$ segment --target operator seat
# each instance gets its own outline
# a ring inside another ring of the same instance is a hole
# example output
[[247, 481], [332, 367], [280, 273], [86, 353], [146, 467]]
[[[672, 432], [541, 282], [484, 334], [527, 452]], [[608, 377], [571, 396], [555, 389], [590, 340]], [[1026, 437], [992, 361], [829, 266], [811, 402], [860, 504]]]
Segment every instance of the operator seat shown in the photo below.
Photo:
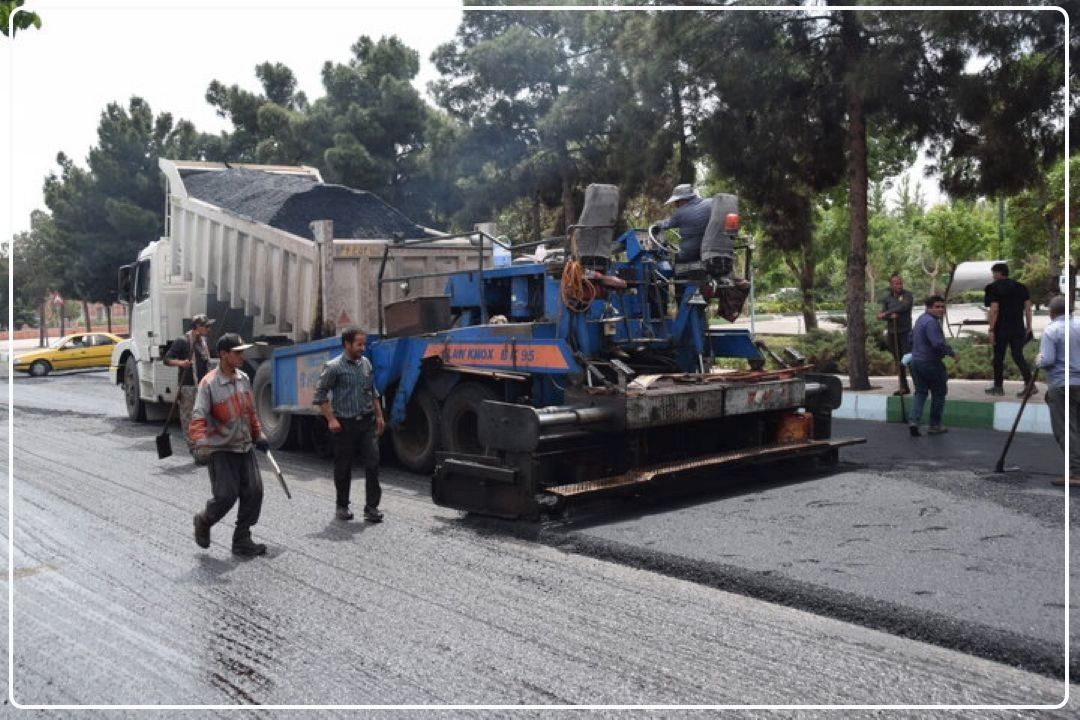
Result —
[[619, 190], [617, 186], [604, 184], [591, 184], [586, 188], [583, 208], [578, 223], [570, 229], [578, 257], [583, 266], [601, 272], [606, 272], [611, 259], [611, 253], [619, 205]]
[[[711, 277], [718, 280], [727, 278], [732, 274], [734, 255], [734, 243], [738, 230], [738, 199], [736, 195], [721, 193], [714, 197], [709, 221], [704, 232], [701, 248], [701, 260], [705, 270]], [[735, 227], [728, 227], [728, 215], [735, 215]]]

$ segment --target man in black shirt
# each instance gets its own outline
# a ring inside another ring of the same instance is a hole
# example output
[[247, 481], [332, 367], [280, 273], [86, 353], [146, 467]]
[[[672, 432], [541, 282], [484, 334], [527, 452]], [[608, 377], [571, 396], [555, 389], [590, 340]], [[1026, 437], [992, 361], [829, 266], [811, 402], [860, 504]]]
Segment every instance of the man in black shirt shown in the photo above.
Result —
[[888, 346], [898, 364], [899, 372], [899, 387], [895, 394], [905, 395], [911, 393], [904, 368], [900, 362], [903, 356], [911, 351], [912, 335], [912, 319], [913, 297], [911, 292], [904, 289], [902, 277], [896, 272], [890, 278], [889, 289], [880, 300], [881, 311], [877, 315], [877, 319], [887, 321]]
[[179, 398], [180, 420], [189, 449], [194, 457], [194, 446], [188, 432], [193, 410], [196, 391], [198, 383], [208, 372], [210, 357], [206, 337], [215, 321], [204, 314], [197, 314], [192, 318], [190, 330], [172, 342], [163, 360], [165, 365], [179, 367]]
[[[1032, 307], [1028, 290], [1024, 284], [1009, 278], [1009, 269], [1006, 263], [996, 263], [991, 268], [993, 282], [985, 287], [984, 304], [989, 307], [989, 339], [993, 349], [993, 385], [985, 390], [990, 395], [1003, 395], [1004, 359], [1007, 348], [1010, 352], [1023, 377], [1026, 390], [1031, 378], [1031, 370], [1023, 355], [1023, 345], [1032, 338]], [[1019, 395], [1025, 394], [1023, 389]]]

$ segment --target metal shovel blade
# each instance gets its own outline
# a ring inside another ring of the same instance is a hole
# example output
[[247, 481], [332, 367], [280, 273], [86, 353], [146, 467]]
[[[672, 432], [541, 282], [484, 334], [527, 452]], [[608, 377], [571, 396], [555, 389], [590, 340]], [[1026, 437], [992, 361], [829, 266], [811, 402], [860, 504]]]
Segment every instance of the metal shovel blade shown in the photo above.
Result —
[[171, 445], [171, 437], [167, 432], [163, 432], [155, 437], [158, 457], [159, 459], [163, 459], [173, 455], [173, 451]]

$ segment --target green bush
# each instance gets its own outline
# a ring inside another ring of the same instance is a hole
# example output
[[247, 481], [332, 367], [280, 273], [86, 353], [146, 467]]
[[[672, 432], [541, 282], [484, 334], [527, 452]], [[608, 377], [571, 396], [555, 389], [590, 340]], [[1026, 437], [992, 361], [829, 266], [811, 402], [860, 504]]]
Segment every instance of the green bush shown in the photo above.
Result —
[[[800, 336], [768, 340], [770, 346], [777, 350], [785, 345], [795, 346], [820, 372], [844, 374], [848, 373], [846, 333], [815, 330]], [[948, 342], [957, 354], [955, 360], [945, 360], [950, 379], [991, 379], [993, 375], [991, 357], [992, 351], [984, 334], [975, 337], [947, 338]], [[884, 324], [876, 321], [868, 324], [868, 336], [866, 350], [870, 376], [891, 376], [897, 372], [894, 359], [880, 341]], [[1005, 363], [1005, 378], [1009, 380], [1023, 380], [1021, 375], [1007, 353]], [[1025, 357], [1031, 365], [1038, 350], [1038, 343], [1030, 342], [1024, 348]]]
[[[847, 354], [847, 333], [813, 330], [795, 339], [794, 345], [818, 371], [844, 374], [848, 373]], [[893, 375], [896, 371], [895, 361], [892, 356], [886, 349], [879, 347], [877, 333], [868, 333], [866, 348], [868, 366], [870, 375]]]
[[[955, 361], [946, 360], [946, 366], [952, 379], [992, 379], [992, 349], [983, 335], [976, 338], [965, 337], [948, 340], [956, 353]], [[1009, 353], [1006, 353], [1005, 364], [1005, 380], [1019, 380], [1023, 379]], [[1033, 360], [1038, 351], [1038, 342], [1030, 342], [1024, 346], [1024, 356], [1033, 368]]]

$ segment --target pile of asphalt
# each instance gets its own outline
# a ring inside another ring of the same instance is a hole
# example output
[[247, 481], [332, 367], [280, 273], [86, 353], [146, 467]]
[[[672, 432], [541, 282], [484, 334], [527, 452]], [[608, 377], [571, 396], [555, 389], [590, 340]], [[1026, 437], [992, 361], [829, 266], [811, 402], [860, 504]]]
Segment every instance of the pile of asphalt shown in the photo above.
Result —
[[426, 237], [426, 233], [401, 213], [373, 194], [339, 185], [321, 184], [309, 177], [278, 174], [241, 168], [218, 171], [197, 171], [184, 175], [184, 184], [190, 196], [228, 210], [238, 215], [308, 239], [315, 239], [309, 224], [317, 220], [331, 220], [334, 224], [334, 237], [350, 239], [391, 239], [397, 232], [405, 239]]

